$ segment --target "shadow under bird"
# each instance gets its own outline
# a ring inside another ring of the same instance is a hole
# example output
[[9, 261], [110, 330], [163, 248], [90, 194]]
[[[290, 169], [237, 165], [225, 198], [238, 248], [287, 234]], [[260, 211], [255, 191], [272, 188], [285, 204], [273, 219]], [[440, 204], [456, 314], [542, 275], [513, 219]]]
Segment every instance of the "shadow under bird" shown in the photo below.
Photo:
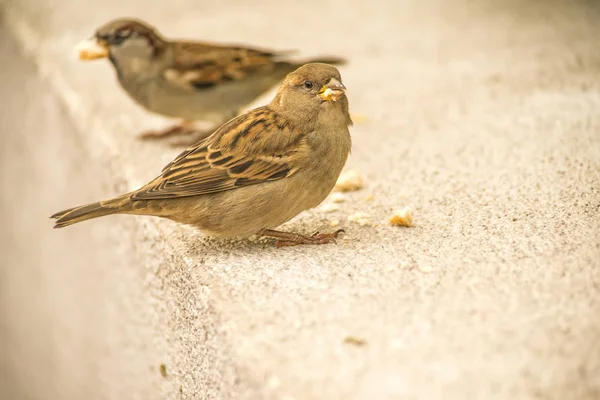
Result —
[[[212, 133], [215, 127], [238, 115], [241, 109], [282, 81], [286, 75], [306, 63], [325, 63], [336, 65], [344, 63], [342, 58], [329, 57], [302, 62], [293, 62], [285, 59], [286, 52], [278, 52], [235, 45], [223, 45], [194, 41], [167, 40], [157, 30], [145, 22], [134, 19], [117, 19], [98, 28], [94, 36], [78, 45], [77, 50], [80, 60], [108, 58], [114, 67], [119, 83], [132, 99], [147, 110], [168, 117], [183, 119], [182, 123], [169, 129], [144, 133], [143, 138], [154, 138], [193, 133], [202, 137]], [[209, 130], [202, 131], [193, 126], [192, 121], [206, 121], [215, 125]]]
[[112, 214], [153, 215], [192, 225], [209, 235], [228, 237], [247, 237], [255, 234], [277, 238], [277, 246], [303, 244], [322, 244], [334, 241], [340, 231], [307, 236], [274, 230], [303, 211], [318, 206], [333, 189], [351, 150], [351, 139], [348, 127], [352, 125], [345, 88], [338, 70], [331, 65], [314, 63], [302, 66], [288, 75], [269, 104], [247, 112], [225, 123], [211, 135], [185, 150], [163, 169], [159, 176], [138, 190], [107, 200], [73, 208], [53, 214], [56, 229], [89, 219]]

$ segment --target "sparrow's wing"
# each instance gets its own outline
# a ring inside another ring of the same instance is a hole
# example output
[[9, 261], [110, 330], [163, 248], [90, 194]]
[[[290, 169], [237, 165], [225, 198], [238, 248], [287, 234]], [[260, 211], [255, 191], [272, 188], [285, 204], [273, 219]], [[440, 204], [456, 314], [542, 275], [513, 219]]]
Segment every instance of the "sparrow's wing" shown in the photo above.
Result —
[[221, 83], [243, 79], [254, 74], [261, 74], [268, 73], [276, 69], [279, 64], [275, 61], [284, 54], [264, 50], [234, 46], [221, 46], [197, 42], [176, 42], [174, 46], [174, 57], [170, 66], [163, 71], [163, 79], [176, 86], [190, 90], [198, 90], [210, 88]]
[[231, 120], [205, 140], [186, 150], [164, 168], [161, 175], [132, 195], [132, 200], [162, 199], [193, 196], [232, 190], [245, 186], [281, 179], [293, 175], [308, 156], [309, 148], [304, 134], [288, 124], [280, 122], [281, 118], [266, 106], [258, 108]]

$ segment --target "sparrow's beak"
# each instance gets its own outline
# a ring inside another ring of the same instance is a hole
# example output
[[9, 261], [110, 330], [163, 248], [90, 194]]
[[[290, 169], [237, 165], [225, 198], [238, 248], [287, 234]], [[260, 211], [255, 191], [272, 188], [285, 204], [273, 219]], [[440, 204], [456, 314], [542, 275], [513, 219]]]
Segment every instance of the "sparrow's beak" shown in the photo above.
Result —
[[99, 59], [108, 57], [109, 52], [108, 45], [104, 40], [98, 39], [94, 37], [85, 40], [78, 44], [75, 48], [78, 58], [85, 61]]
[[323, 100], [328, 101], [336, 101], [340, 98], [345, 94], [346, 88], [343, 84], [336, 79], [331, 77], [330, 81], [319, 90], [319, 94]]

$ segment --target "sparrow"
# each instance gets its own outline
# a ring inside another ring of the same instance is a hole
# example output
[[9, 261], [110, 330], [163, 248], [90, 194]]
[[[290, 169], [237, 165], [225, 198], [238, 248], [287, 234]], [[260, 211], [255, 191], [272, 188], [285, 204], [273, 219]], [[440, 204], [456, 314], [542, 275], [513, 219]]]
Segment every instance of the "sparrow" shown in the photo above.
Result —
[[231, 119], [206, 138], [185, 150], [164, 168], [159, 176], [139, 189], [112, 199], [68, 209], [54, 214], [55, 228], [61, 228], [82, 221], [112, 214], [128, 214], [157, 216], [194, 226], [208, 235], [227, 237], [247, 237], [255, 234], [275, 238], [277, 246], [304, 244], [322, 244], [334, 241], [341, 230], [330, 233], [319, 233], [309, 236], [275, 230], [278, 226], [288, 221], [303, 211], [318, 206], [333, 189], [351, 150], [351, 139], [349, 128], [352, 124], [346, 92], [339, 71], [329, 64], [310, 63], [299, 68], [287, 76], [270, 103]]
[[[142, 21], [134, 19], [117, 19], [100, 27], [93, 37], [80, 43], [76, 49], [81, 60], [92, 60], [108, 58], [114, 67], [120, 85], [132, 99], [148, 111], [168, 117], [183, 119], [181, 123], [169, 129], [146, 133], [141, 136], [147, 139], [192, 133], [206, 137], [217, 127], [240, 113], [240, 109], [250, 103], [282, 81], [286, 75], [306, 63], [318, 62], [336, 65], [344, 63], [343, 59], [333, 57], [297, 63], [286, 60], [285, 55], [291, 52], [279, 52], [235, 45], [223, 45], [201, 42], [170, 40], [164, 37], [153, 27]], [[192, 121], [205, 121], [211, 123], [212, 129], [203, 132], [195, 127]]]

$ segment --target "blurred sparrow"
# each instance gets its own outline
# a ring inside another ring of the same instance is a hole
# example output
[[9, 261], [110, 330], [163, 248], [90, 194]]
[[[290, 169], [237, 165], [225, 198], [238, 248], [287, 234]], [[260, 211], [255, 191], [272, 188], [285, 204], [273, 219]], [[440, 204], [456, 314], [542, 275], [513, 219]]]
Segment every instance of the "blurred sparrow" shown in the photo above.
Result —
[[[286, 75], [305, 63], [290, 62], [281, 58], [285, 54], [260, 49], [200, 42], [170, 41], [159, 34], [154, 28], [142, 21], [131, 19], [117, 19], [106, 24], [98, 29], [94, 37], [83, 42], [77, 48], [79, 59], [84, 60], [108, 58], [115, 68], [117, 77], [121, 85], [134, 101], [149, 111], [165, 116], [184, 119], [182, 123], [170, 129], [143, 134], [144, 138], [156, 138], [191, 132], [206, 136], [218, 126], [239, 114], [241, 108], [247, 105], [281, 81]], [[210, 131], [200, 132], [190, 121], [208, 121], [214, 125]], [[307, 61], [334, 64], [343, 64], [343, 59], [329, 59]]]
[[332, 242], [340, 231], [309, 236], [273, 230], [303, 211], [318, 206], [331, 191], [347, 159], [351, 146], [349, 127], [352, 123], [348, 109], [348, 102], [339, 72], [335, 67], [325, 64], [307, 64], [289, 74], [278, 90], [276, 96], [268, 105], [254, 109], [227, 122], [208, 137], [183, 152], [164, 168], [160, 176], [136, 191], [107, 200], [62, 211], [51, 217], [56, 219], [55, 229], [85, 220], [111, 214], [153, 215], [192, 225], [210, 235], [229, 237], [259, 235], [277, 238], [276, 245], [319, 244]]

